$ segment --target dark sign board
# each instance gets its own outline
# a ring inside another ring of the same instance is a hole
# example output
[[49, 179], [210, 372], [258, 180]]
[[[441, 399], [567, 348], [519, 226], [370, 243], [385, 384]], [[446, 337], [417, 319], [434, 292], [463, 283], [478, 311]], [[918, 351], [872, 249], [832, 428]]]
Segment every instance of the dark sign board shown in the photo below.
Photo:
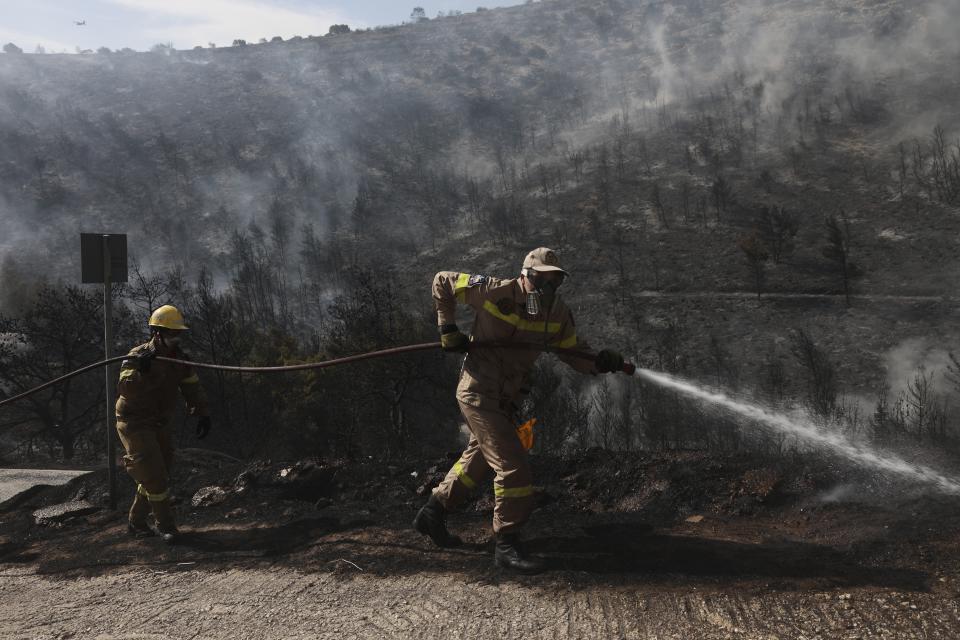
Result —
[[127, 282], [128, 278], [127, 253], [127, 234], [91, 234], [81, 233], [81, 283], [104, 283], [104, 237], [108, 239], [111, 263], [111, 283]]

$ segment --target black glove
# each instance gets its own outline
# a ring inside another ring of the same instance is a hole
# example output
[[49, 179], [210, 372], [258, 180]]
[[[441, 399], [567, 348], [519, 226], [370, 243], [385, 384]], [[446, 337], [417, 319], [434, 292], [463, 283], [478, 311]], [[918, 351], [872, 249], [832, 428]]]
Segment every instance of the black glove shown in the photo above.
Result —
[[463, 353], [467, 352], [469, 345], [469, 337], [462, 333], [455, 324], [451, 325], [442, 325], [440, 328], [442, 350], [449, 352], [454, 352]]
[[201, 416], [198, 421], [196, 427], [196, 431], [197, 439], [201, 439], [205, 438], [208, 434], [211, 428], [211, 418], [208, 416]]
[[153, 358], [156, 356], [156, 352], [152, 349], [148, 348], [136, 354], [134, 361], [135, 366], [138, 371], [142, 373], [148, 373], [150, 370]]
[[595, 359], [595, 366], [600, 373], [617, 372], [622, 370], [624, 365], [624, 360], [621, 354], [613, 350], [605, 349], [599, 352]]

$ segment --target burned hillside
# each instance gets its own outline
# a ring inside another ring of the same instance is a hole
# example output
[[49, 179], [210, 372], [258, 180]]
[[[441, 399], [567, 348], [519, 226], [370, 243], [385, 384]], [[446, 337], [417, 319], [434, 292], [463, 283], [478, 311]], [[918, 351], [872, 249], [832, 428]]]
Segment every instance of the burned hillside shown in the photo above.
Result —
[[[782, 407], [803, 406], [857, 438], [953, 446], [957, 418], [950, 412], [957, 227], [956, 9], [949, 2], [851, 2], [840, 3], [546, 2], [339, 35], [203, 50], [0, 56], [0, 204], [4, 226], [2, 384], [8, 395], [97, 356], [99, 335], [92, 325], [69, 337], [64, 318], [92, 316], [98, 294], [75, 287], [75, 233], [94, 228], [128, 233], [138, 267], [129, 285], [117, 289], [116, 351], [130, 347], [144, 317], [159, 303], [176, 302], [195, 321], [190, 354], [198, 360], [238, 364], [296, 363], [434, 338], [428, 280], [438, 268], [510, 276], [524, 251], [541, 243], [559, 249], [574, 276], [563, 292], [591, 344], [615, 344], [641, 364], [701, 380]], [[217, 410], [235, 434], [215, 434], [216, 445], [242, 456], [312, 451], [356, 456], [375, 450], [443, 449], [459, 437], [450, 396], [457, 363], [426, 354], [327, 374], [258, 378], [213, 374], [208, 383]], [[585, 383], [548, 362], [540, 368], [528, 410], [542, 418], [541, 452], [573, 451], [590, 444], [619, 449], [789, 450], [795, 445], [649, 387]], [[18, 411], [12, 456], [98, 456], [94, 389], [78, 386], [45, 395], [40, 407]], [[67, 363], [51, 354], [64, 339], [73, 345]], [[23, 378], [20, 362], [51, 363]]]

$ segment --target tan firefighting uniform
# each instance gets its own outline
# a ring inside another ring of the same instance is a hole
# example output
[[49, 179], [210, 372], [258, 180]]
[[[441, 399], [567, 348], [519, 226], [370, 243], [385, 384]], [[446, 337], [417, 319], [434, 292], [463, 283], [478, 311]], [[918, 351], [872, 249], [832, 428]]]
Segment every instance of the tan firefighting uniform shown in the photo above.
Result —
[[[532, 477], [526, 452], [517, 435], [514, 415], [521, 397], [529, 388], [529, 373], [541, 352], [533, 349], [485, 348], [471, 351], [465, 358], [457, 390], [457, 399], [471, 434], [467, 448], [433, 493], [446, 509], [453, 509], [468, 496], [469, 492], [493, 472], [495, 501], [493, 525], [494, 532], [508, 532], [521, 526], [528, 518], [533, 506]], [[518, 279], [505, 280], [456, 272], [439, 272], [433, 281], [433, 295], [440, 325], [454, 324], [456, 302], [465, 303], [474, 309], [476, 315], [470, 341], [525, 343], [562, 348], [588, 348], [578, 340], [572, 314], [558, 297], [550, 309], [543, 309], [536, 317], [526, 314], [526, 295]], [[562, 360], [582, 373], [597, 373], [592, 360], [561, 356]]]
[[[120, 373], [116, 406], [117, 432], [126, 453], [123, 459], [126, 470], [137, 484], [137, 491], [129, 513], [129, 522], [143, 526], [151, 509], [161, 532], [175, 529], [169, 493], [169, 474], [173, 458], [171, 421], [180, 393], [185, 398], [189, 415], [207, 416], [207, 399], [197, 375], [189, 366], [154, 360], [146, 374], [137, 370], [135, 360], [123, 360]], [[152, 341], [132, 349], [128, 355], [134, 356], [147, 349], [156, 349], [156, 344]], [[178, 352], [170, 357], [187, 359], [183, 353]]]

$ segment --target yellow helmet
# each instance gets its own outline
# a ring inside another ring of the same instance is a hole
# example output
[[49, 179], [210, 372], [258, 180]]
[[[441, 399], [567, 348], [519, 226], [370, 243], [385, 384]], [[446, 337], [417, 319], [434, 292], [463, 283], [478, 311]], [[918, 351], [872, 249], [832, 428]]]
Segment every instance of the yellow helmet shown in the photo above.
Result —
[[174, 330], [185, 330], [189, 328], [184, 324], [184, 317], [177, 308], [171, 305], [164, 305], [155, 310], [152, 314], [149, 321], [149, 326]]

